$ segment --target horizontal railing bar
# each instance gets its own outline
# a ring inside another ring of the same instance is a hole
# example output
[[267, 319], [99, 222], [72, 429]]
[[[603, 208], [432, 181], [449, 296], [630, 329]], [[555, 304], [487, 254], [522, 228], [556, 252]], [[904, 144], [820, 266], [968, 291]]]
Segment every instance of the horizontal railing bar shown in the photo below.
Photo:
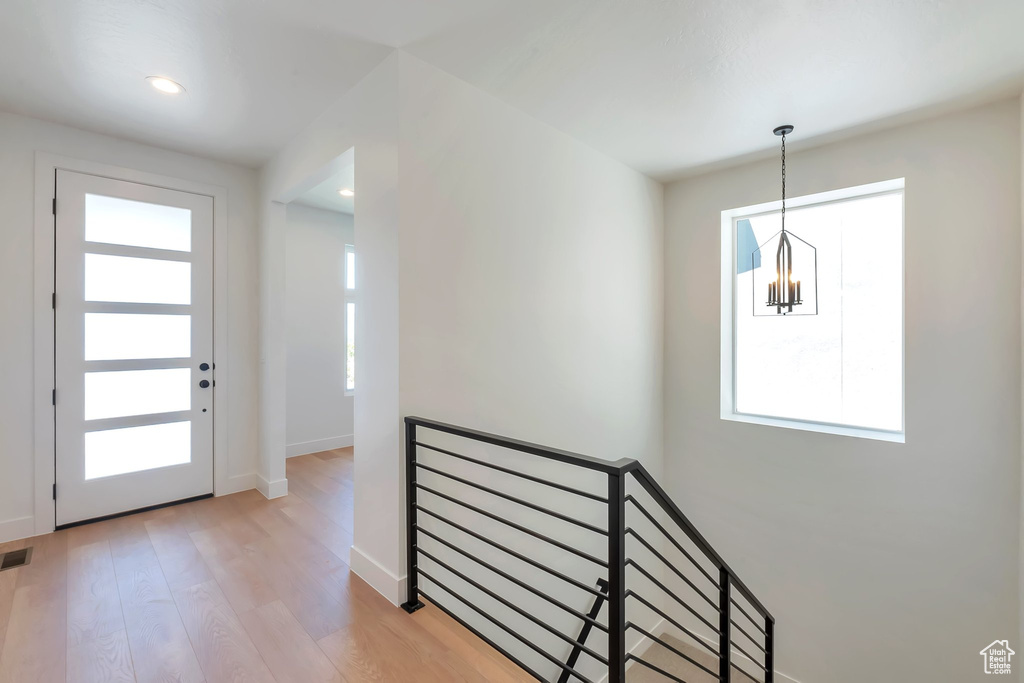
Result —
[[665, 671], [659, 667], [644, 660], [638, 656], [631, 653], [626, 655], [626, 661], [632, 660], [677, 683], [688, 683], [683, 679], [675, 676]]
[[561, 484], [481, 460], [418, 441], [414, 441], [415, 445], [425, 448], [485, 467], [567, 492], [603, 503], [608, 503], [607, 499], [599, 495]]
[[444, 517], [437, 513], [416, 503], [414, 507], [418, 510], [423, 512], [487, 544], [555, 577], [561, 579], [582, 590], [596, 597], [607, 598], [607, 594], [598, 590], [526, 556]]
[[477, 629], [420, 589], [418, 592], [421, 598], [425, 598], [432, 604], [483, 641], [487, 643], [509, 660], [542, 683], [546, 683], [548, 679], [537, 672], [484, 635]]
[[632, 473], [640, 484], [673, 519], [687, 535], [719, 569], [724, 569], [730, 576], [730, 581], [732, 588], [742, 594], [759, 613], [766, 619], [772, 619], [771, 615], [768, 611], [738, 577], [735, 573], [685, 516], [664, 490], [639, 462], [636, 462], [623, 469]]
[[709, 645], [701, 638], [685, 627], [637, 593], [631, 590], [626, 590], [626, 598], [633, 597], [653, 611], [671, 624], [685, 633], [717, 657], [719, 653]]
[[611, 474], [620, 474], [625, 470], [634, 466], [635, 460], [625, 458], [613, 462], [558, 449], [554, 449], [531, 443], [476, 430], [468, 429], [419, 417], [411, 416], [405, 418], [405, 424], [419, 426], [494, 445], [595, 471]]
[[633, 566], [650, 581], [697, 618], [717, 635], [721, 635], [719, 629], [708, 620], [675, 594], [634, 560], [631, 558], [626, 561], [627, 566]]
[[[585, 683], [595, 683], [566, 665], [550, 654], [513, 630], [445, 585], [420, 568], [420, 574], [472, 609], [492, 623], [511, 635], [546, 659]], [[427, 596], [430, 600], [436, 604], [434, 600]], [[489, 643], [489, 639], [483, 638]]]
[[636, 498], [631, 495], [626, 495], [626, 501], [632, 503], [674, 546], [702, 573], [715, 588], [716, 590], [720, 590], [719, 584], [682, 546], [653, 516]]
[[745, 630], [734, 620], [730, 619], [730, 623], [752, 643], [756, 647], [762, 651], [763, 653], [767, 654], [767, 650], [763, 647]]
[[752, 675], [745, 670], [734, 663], [730, 662], [731, 666], [738, 671], [755, 683], [763, 683], [757, 679]]
[[681, 651], [657, 637], [651, 633], [631, 622], [626, 623], [626, 630], [633, 629], [695, 666], [705, 671], [716, 678], [718, 678], [718, 673], [710, 669]]
[[416, 461], [416, 467], [496, 496], [550, 516], [603, 536], [607, 536], [609, 532], [598, 527], [536, 504], [458, 476], [451, 474]]
[[747, 652], [741, 647], [733, 641], [731, 641], [731, 646], [737, 650], [750, 660], [751, 663], [759, 668], [763, 671], [767, 671], [766, 667], [761, 664], [756, 660]]
[[578, 549], [534, 531], [528, 528], [500, 517], [478, 507], [462, 501], [416, 482], [415, 487], [478, 513], [538, 539], [549, 543], [554, 546], [578, 556], [606, 569], [608, 568], [607, 562]]
[[596, 620], [533, 587], [519, 579], [462, 549], [430, 531], [416, 524], [415, 528], [420, 532], [490, 570], [500, 576], [535, 595], [562, 609], [575, 617], [598, 627], [607, 633], [607, 627]]
[[566, 635], [541, 620], [524, 609], [516, 605], [425, 550], [417, 545], [417, 553], [429, 559], [488, 596], [570, 645], [579, 649], [597, 660], [604, 665], [608, 665], [608, 660], [585, 645]]
[[747, 611], [743, 609], [743, 607], [733, 598], [730, 599], [731, 604], [737, 608], [749, 621], [752, 625], [766, 637], [767, 637], [767, 633]]
[[636, 532], [631, 528], [627, 528], [625, 533], [636, 539], [653, 555], [670, 569], [708, 603], [714, 609], [718, 612], [721, 611], [716, 602], [710, 598], [694, 584], [667, 559], [656, 550], [644, 539]]

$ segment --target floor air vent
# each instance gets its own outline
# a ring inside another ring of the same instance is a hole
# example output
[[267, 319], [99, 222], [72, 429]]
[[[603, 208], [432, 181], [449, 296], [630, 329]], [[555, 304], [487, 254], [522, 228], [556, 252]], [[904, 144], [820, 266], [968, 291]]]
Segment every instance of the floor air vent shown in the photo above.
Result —
[[31, 560], [32, 548], [28, 547], [23, 549], [11, 551], [6, 553], [0, 554], [0, 571], [17, 568], [29, 564]]

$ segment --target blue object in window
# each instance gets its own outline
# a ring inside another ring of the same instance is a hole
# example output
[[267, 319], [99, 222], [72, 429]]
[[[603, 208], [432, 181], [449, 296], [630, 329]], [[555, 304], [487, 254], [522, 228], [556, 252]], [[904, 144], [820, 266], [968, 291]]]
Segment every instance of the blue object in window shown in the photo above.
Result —
[[737, 265], [736, 273], [739, 274], [761, 267], [761, 255], [759, 251], [755, 253], [758, 247], [752, 227], [748, 219], [743, 219], [736, 222]]

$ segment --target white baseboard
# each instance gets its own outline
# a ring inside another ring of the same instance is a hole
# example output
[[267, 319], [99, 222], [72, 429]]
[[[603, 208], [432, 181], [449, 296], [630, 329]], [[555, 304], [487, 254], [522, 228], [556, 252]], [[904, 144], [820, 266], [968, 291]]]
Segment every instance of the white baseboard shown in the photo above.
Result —
[[406, 601], [406, 577], [397, 577], [353, 545], [351, 548], [350, 569], [397, 607]]
[[[640, 655], [648, 649], [654, 642], [644, 634], [632, 647], [628, 648], [628, 653], [638, 655]], [[653, 635], [658, 638], [667, 631], [667, 623], [664, 619], [660, 619], [651, 629], [646, 629]], [[598, 683], [605, 683], [609, 677], [607, 672], [598, 679]], [[626, 664], [627, 671], [635, 664], [634, 660], [629, 660]]]
[[268, 499], [280, 498], [288, 494], [288, 480], [284, 478], [270, 482], [261, 475], [257, 474], [257, 484], [255, 487]]
[[794, 683], [800, 683], [795, 679], [790, 677], [785, 674], [775, 670], [774, 675], [776, 680], [780, 679], [785, 682]]
[[27, 516], [0, 522], [0, 542], [6, 542], [31, 537], [36, 535], [35, 520], [34, 516]]
[[286, 458], [293, 457], [353, 446], [354, 438], [352, 434], [286, 445]]
[[[775, 669], [774, 673], [775, 679], [784, 683], [801, 683], [798, 681]], [[666, 625], [663, 631], [685, 642], [685, 638], [677, 630]], [[753, 661], [748, 657], [733, 648], [732, 654], [733, 660], [738, 660]], [[696, 634], [703, 640], [714, 647], [718, 648], [718, 640], [701, 634]], [[746, 678], [741, 675], [740, 678]]]

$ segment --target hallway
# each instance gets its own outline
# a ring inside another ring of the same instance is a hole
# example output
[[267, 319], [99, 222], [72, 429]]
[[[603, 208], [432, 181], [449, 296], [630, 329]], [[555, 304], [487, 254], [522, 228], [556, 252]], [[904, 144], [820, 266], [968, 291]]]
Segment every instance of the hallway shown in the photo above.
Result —
[[230, 682], [309, 683], [380, 681], [522, 681], [531, 679], [438, 610], [429, 607], [411, 616], [389, 603], [348, 569], [348, 555], [352, 540], [352, 448], [347, 448], [288, 459], [289, 496], [267, 501], [257, 490], [161, 509], [1, 545], [0, 552], [32, 545], [35, 551], [28, 566], [0, 573], [0, 683]]

